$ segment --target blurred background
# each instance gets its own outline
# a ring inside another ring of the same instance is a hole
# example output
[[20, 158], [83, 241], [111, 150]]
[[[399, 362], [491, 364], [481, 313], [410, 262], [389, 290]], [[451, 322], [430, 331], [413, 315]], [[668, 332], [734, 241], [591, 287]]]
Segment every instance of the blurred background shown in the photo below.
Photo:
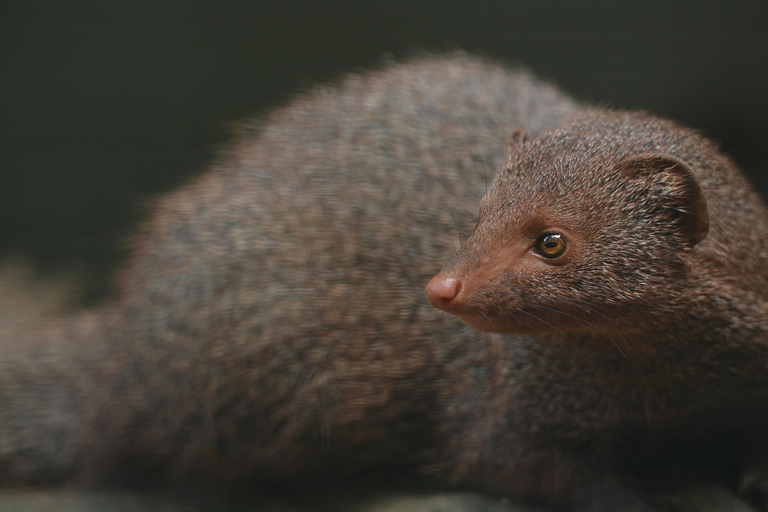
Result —
[[342, 73], [378, 65], [384, 56], [405, 57], [424, 50], [445, 51], [463, 49], [529, 68], [583, 101], [628, 109], [644, 109], [698, 128], [715, 139], [742, 165], [764, 195], [768, 195], [768, 98], [768, 1], [700, 0], [696, 2], [595, 0], [590, 2], [421, 0], [376, 2], [333, 0], [240, 0], [212, 2], [169, 0], [35, 2], [1, 0], [0, 5], [0, 259], [15, 254], [34, 260], [41, 272], [80, 271], [87, 279], [87, 297], [94, 300], [104, 293], [107, 276], [124, 255], [124, 238], [143, 216], [150, 199], [202, 171], [228, 137], [233, 121], [267, 110], [313, 84], [334, 79]]

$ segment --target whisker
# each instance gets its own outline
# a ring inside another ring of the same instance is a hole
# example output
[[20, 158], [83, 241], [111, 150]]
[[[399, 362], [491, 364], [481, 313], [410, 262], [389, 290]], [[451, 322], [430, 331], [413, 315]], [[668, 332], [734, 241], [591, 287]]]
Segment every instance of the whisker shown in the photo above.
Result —
[[610, 339], [612, 343], [623, 357], [627, 359], [627, 355], [621, 349], [615, 340], [612, 336], [609, 336], [609, 340]]
[[583, 322], [591, 326], [597, 325], [588, 321], [581, 317], [551, 308], [543, 307], [545, 306], [536, 305], [534, 306], [528, 306], [534, 308], [549, 311], [573, 318]]
[[[448, 210], [450, 214], [453, 219], [457, 232], [460, 244], [459, 247], [463, 246], [463, 242], [460, 228], [455, 216], [450, 208], [447, 204], [443, 203]], [[455, 250], [456, 253], [459, 250]]]
[[[604, 318], [616, 327], [618, 324], [606, 315], [581, 303], [555, 296], [549, 296], [537, 294], [526, 294], [526, 296], [544, 298], [563, 302], [592, 312]], [[585, 320], [570, 314], [560, 311], [537, 305], [531, 307], [533, 307], [548, 310], [579, 319], [593, 326], [596, 324], [590, 323]], [[615, 339], [609, 333], [605, 333], [608, 338], [618, 351], [624, 358], [628, 358], [626, 354], [619, 346]], [[648, 363], [638, 355], [641, 361], [649, 367]], [[599, 308], [605, 311], [610, 311], [604, 308]]]
[[612, 314], [614, 312], [607, 308], [600, 307], [593, 304], [587, 305], [582, 301], [577, 301], [573, 300], [569, 301], [566, 299], [559, 297], [555, 297], [563, 301], [567, 301], [572, 304], [577, 305], [581, 307], [597, 313], [601, 311]]
[[525, 294], [525, 297], [536, 297], [563, 302], [564, 303], [573, 305], [601, 316], [610, 322], [614, 325], [619, 325], [614, 320], [607, 315], [597, 310], [602, 310], [612, 314], [612, 312], [608, 309], [592, 305], [588, 306], [579, 302], [570, 300], [554, 295], [551, 296], [539, 294]]
[[542, 323], [548, 326], [559, 333], [569, 341], [574, 347], [579, 348], [578, 345], [559, 329], [550, 324], [544, 320], [531, 313], [526, 311], [523, 309], [518, 307], [517, 310], [523, 313], [528, 315]]
[[488, 182], [487, 169], [485, 163], [485, 159], [480, 154], [474, 154], [472, 160], [473, 158], [473, 168], [479, 181], [480, 178], [480, 174], [478, 171], [477, 166], [478, 162], [483, 170], [482, 175], [485, 185], [486, 192], [488, 188]]
[[[451, 241], [454, 248], [454, 254], [458, 252], [458, 250], [455, 243], [455, 239], [451, 236]], [[447, 204], [443, 203], [443, 204], [448, 210], [452, 217], [454, 221], [455, 224], [456, 220], [450, 208]], [[459, 239], [461, 243], [460, 231], [459, 234]], [[458, 231], [458, 225], [456, 223], [457, 231]], [[442, 266], [445, 266], [445, 262], [444, 265]], [[450, 232], [449, 235], [450, 237]]]

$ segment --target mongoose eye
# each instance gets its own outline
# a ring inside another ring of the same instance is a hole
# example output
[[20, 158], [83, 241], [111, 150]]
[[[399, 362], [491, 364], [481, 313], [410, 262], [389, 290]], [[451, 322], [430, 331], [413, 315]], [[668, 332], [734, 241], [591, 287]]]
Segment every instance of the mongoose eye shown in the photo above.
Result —
[[539, 238], [536, 243], [536, 252], [545, 258], [552, 259], [559, 257], [565, 252], [566, 244], [564, 237], [558, 234], [546, 234]]

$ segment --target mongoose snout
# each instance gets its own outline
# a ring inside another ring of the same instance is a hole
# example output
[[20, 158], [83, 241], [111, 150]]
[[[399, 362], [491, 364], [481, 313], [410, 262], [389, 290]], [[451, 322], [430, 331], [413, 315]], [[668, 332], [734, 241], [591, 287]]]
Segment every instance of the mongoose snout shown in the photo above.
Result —
[[464, 296], [464, 290], [462, 281], [455, 277], [449, 277], [445, 276], [441, 273], [431, 279], [426, 288], [426, 293], [432, 306], [445, 311], [456, 314], [460, 312]]

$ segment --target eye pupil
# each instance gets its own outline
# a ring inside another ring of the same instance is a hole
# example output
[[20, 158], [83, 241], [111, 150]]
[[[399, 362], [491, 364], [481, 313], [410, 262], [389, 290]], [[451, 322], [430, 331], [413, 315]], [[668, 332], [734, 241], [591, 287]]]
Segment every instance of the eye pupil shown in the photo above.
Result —
[[566, 246], [565, 239], [560, 234], [547, 234], [539, 238], [536, 245], [536, 250], [538, 254], [546, 258], [551, 259], [557, 258], [565, 252]]

